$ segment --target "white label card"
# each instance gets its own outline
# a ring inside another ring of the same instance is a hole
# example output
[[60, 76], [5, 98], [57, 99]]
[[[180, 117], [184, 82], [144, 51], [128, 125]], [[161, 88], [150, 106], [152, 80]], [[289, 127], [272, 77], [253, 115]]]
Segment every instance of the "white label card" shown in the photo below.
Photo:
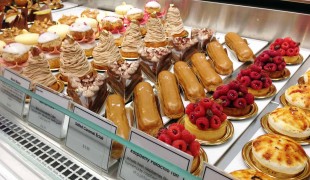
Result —
[[[52, 107], [34, 98], [32, 98], [29, 109], [28, 120], [31, 124], [44, 131], [59, 139], [64, 138], [65, 138], [66, 133], [69, 120], [67, 116], [65, 114], [60, 112]], [[70, 99], [57, 93], [58, 92], [53, 92], [43, 87], [44, 86], [37, 85], [35, 88], [35, 93], [40, 96], [50, 101], [59, 105], [64, 108], [69, 108], [70, 100]]]
[[234, 180], [234, 178], [230, 175], [217, 168], [216, 167], [206, 163], [204, 163], [204, 167], [202, 173], [202, 179], [205, 180]]
[[[69, 126], [66, 141], [66, 146], [88, 160], [92, 163], [101, 168], [107, 172], [108, 170], [109, 158], [111, 153], [112, 143], [112, 139], [109, 138], [81, 123], [72, 118], [70, 118]], [[117, 127], [109, 121], [103, 117], [79, 105], [74, 104], [73, 112], [78, 115], [115, 134], [117, 129]]]
[[[171, 171], [167, 168], [160, 165], [148, 158], [126, 147], [124, 153], [124, 155], [120, 163], [118, 175], [119, 179], [149, 180], [157, 179], [168, 180], [184, 179], [182, 177], [175, 173]], [[146, 150], [174, 164], [187, 171], [189, 171], [192, 165], [193, 157], [184, 152], [177, 149], [160, 141], [155, 138], [144, 133], [132, 127], [129, 139], [130, 142], [144, 148]]]
[[[1, 81], [0, 82], [0, 92], [1, 90], [0, 97], [1, 101], [0, 102], [9, 109], [18, 115], [22, 117], [23, 116], [24, 106], [26, 94], [20, 91]], [[5, 78], [27, 89], [31, 88], [30, 87], [31, 82], [27, 79], [25, 78], [13, 71], [8, 69], [4, 69], [3, 76]]]

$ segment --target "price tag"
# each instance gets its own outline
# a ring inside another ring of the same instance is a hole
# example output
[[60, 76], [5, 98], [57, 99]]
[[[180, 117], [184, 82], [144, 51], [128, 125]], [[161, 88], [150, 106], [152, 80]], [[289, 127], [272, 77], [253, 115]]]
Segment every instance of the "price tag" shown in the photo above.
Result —
[[[0, 97], [1, 101], [0, 102], [10, 110], [15, 113], [21, 117], [23, 116], [24, 106], [26, 94], [20, 91], [1, 81], [0, 82], [0, 92], [1, 90]], [[29, 89], [30, 87], [31, 81], [25, 78], [13, 71], [9, 69], [4, 69], [3, 73], [3, 77], [15, 83], [24, 88]]]
[[[118, 175], [119, 179], [133, 179], [137, 180], [154, 179], [172, 180], [177, 179], [182, 179], [182, 177], [175, 173], [169, 170], [169, 168], [160, 165], [148, 158], [126, 147], [124, 152], [124, 156], [121, 161], [119, 170]], [[193, 157], [175, 148], [160, 141], [155, 138], [148, 135], [132, 127], [130, 135], [129, 141], [162, 158], [176, 165], [185, 170], [189, 171], [192, 165]]]
[[[101, 168], [107, 172], [108, 170], [109, 157], [110, 157], [112, 145], [112, 140], [109, 138], [79, 122], [72, 118], [70, 118], [69, 126], [66, 141], [66, 146], [88, 160], [92, 163]], [[88, 120], [109, 131], [113, 133], [117, 133], [116, 132], [117, 127], [109, 121], [95, 113], [79, 105], [74, 104], [73, 112], [78, 115]]]
[[202, 173], [202, 179], [205, 180], [215, 180], [213, 179], [220, 180], [234, 180], [234, 178], [232, 176], [217, 168], [216, 167], [206, 163], [204, 163], [204, 167]]
[[[30, 124], [51, 135], [58, 139], [66, 138], [65, 137], [69, 121], [69, 117], [50, 106], [32, 97], [30, 104], [28, 117], [28, 121]], [[40, 85], [35, 86], [35, 93], [40, 96], [50, 101], [59, 105], [64, 108], [69, 108], [70, 98], [67, 97]]]

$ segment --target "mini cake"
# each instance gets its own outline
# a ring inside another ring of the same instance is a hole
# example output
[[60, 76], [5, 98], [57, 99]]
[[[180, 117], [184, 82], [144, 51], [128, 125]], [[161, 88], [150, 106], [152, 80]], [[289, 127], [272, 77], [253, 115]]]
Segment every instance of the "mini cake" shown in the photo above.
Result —
[[123, 22], [119, 17], [111, 16], [106, 16], [101, 19], [102, 30], [103, 29], [110, 31], [114, 34], [116, 34], [123, 33], [125, 30], [123, 23]]
[[281, 55], [278, 51], [270, 50], [265, 50], [256, 58], [254, 63], [259, 66], [262, 67], [263, 71], [267, 73], [271, 79], [273, 79], [283, 77], [283, 76], [285, 73], [285, 71], [286, 63]]
[[108, 74], [109, 75], [108, 80], [107, 80], [109, 84], [115, 92], [123, 97], [124, 97], [125, 101], [127, 102], [131, 96], [134, 89], [137, 84], [142, 81], [142, 76], [141, 69], [139, 65], [139, 61], [124, 61], [120, 60], [109, 65]]
[[161, 10], [161, 6], [156, 0], [152, 0], [148, 2], [145, 4], [145, 12], [149, 14], [152, 14], [154, 11], [158, 16]]
[[0, 40], [4, 41], [5, 42], [8, 44], [9, 43], [15, 42], [15, 38], [16, 36], [27, 32], [26, 30], [22, 30], [15, 27], [11, 28], [5, 29], [2, 30], [2, 34], [0, 34]]
[[206, 49], [207, 44], [213, 39], [214, 31], [212, 29], [204, 28], [201, 29], [193, 28], [191, 30], [191, 39], [192, 39], [196, 38], [198, 41], [198, 49], [201, 51], [205, 51]]
[[304, 139], [308, 139], [310, 136], [310, 121], [309, 114], [303, 110], [297, 107], [292, 107], [286, 106], [282, 108], [278, 108], [271, 112], [268, 117], [268, 122], [270, 126], [271, 127], [277, 132], [282, 135], [284, 135], [293, 138]]
[[190, 132], [195, 135], [197, 139], [202, 140], [209, 141], [213, 141], [217, 140], [221, 138], [226, 134], [227, 122], [227, 115], [223, 111], [223, 107], [219, 104], [213, 101], [208, 98], [202, 98], [199, 102], [195, 103], [191, 103], [186, 107], [185, 111], [186, 115], [184, 118], [185, 122], [184, 123], [185, 128]]
[[195, 135], [191, 134], [188, 130], [185, 129], [183, 125], [177, 123], [173, 123], [166, 129], [164, 128], [160, 130], [157, 136], [157, 139], [178, 149], [194, 157], [192, 165], [190, 172], [192, 173], [197, 169], [199, 168], [199, 164], [201, 164], [199, 159], [200, 149], [200, 145], [198, 141], [195, 141]]
[[72, 76], [69, 79], [68, 85], [67, 92], [70, 97], [72, 97], [73, 101], [83, 106], [96, 113], [98, 113], [101, 109], [108, 94], [107, 86], [105, 77], [95, 72], [92, 72], [94, 73], [78, 77], [76, 76]]
[[159, 47], [163, 47], [167, 45], [168, 43], [166, 40], [166, 38], [164, 28], [162, 23], [160, 19], [154, 16], [157, 16], [153, 14], [152, 13], [152, 17], [149, 19], [148, 20], [147, 25], [146, 23], [147, 32], [144, 39], [146, 47], [152, 47], [154, 48]]
[[107, 70], [109, 65], [121, 59], [121, 55], [120, 55], [118, 47], [116, 47], [112, 34], [109, 32], [104, 30], [99, 37], [100, 40], [98, 44], [94, 49], [92, 55], [93, 55], [93, 59], [92, 64], [94, 68], [101, 70]]
[[273, 134], [265, 134], [253, 140], [252, 145], [252, 150], [251, 152], [253, 156], [253, 160], [258, 169], [264, 172], [277, 178], [289, 178], [295, 176], [304, 170], [308, 161], [308, 157], [306, 153], [302, 147], [298, 143], [291, 139], [284, 136]]
[[126, 2], [123, 2], [122, 4], [115, 7], [115, 11], [118, 15], [125, 16], [129, 10], [133, 8], [133, 6], [129, 4], [126, 4]]
[[177, 38], [173, 38], [172, 42], [173, 46], [172, 52], [172, 56], [175, 62], [176, 61], [185, 61], [189, 60], [190, 56], [197, 52], [197, 48], [198, 40], [196, 39], [187, 38], [179, 37], [175, 37]]
[[235, 80], [230, 82], [230, 83], [225, 85], [219, 86], [213, 94], [213, 98], [223, 106], [223, 112], [229, 116], [233, 116], [237, 117], [246, 115], [247, 114], [251, 111], [251, 105], [254, 104], [254, 96], [250, 93], [248, 93], [248, 91], [247, 87], [243, 85], [239, 82]]
[[29, 28], [29, 32], [34, 33], [42, 34], [42, 33], [46, 32], [49, 27], [55, 24], [52, 23], [54, 22], [49, 21], [51, 20], [44, 19], [43, 21], [37, 20], [35, 20], [33, 25]]
[[18, 35], [14, 38], [15, 42], [23, 44], [29, 46], [33, 45], [37, 45], [38, 43], [39, 34], [35, 33], [24, 33], [26, 34], [22, 34]]
[[139, 49], [139, 52], [141, 60], [142, 60], [140, 64], [144, 73], [148, 76], [151, 81], [156, 82], [157, 78], [157, 76], [160, 72], [164, 70], [168, 70], [171, 66], [172, 65], [171, 58], [172, 58], [171, 54], [171, 50], [165, 47], [154, 48], [148, 47], [144, 47]]
[[73, 39], [79, 43], [81, 47], [85, 52], [86, 57], [90, 57], [94, 48], [96, 45], [95, 38], [95, 34], [93, 30], [90, 26], [85, 23], [81, 23], [75, 22], [75, 23], [71, 25], [69, 29], [70, 33], [71, 36], [72, 34]]
[[56, 69], [60, 67], [60, 49], [62, 41], [61, 40], [59, 35], [55, 33], [50, 32], [46, 32], [46, 33], [41, 34], [38, 40], [39, 44], [38, 45], [40, 48], [44, 53], [51, 69]]
[[44, 21], [44, 19], [46, 19], [50, 21], [53, 21], [50, 7], [47, 5], [45, 5], [41, 7], [39, 11], [34, 12], [35, 16], [35, 20]]
[[28, 51], [29, 53], [29, 48], [26, 46], [22, 44], [18, 43], [12, 43], [3, 47], [2, 54], [2, 58], [0, 59], [0, 63], [2, 67], [5, 67], [18, 71], [18, 72], [22, 70], [22, 68], [26, 66], [27, 65], [27, 61], [29, 56]]
[[285, 92], [285, 98], [286, 100], [290, 105], [298, 107], [304, 109], [310, 110], [310, 85], [304, 84], [306, 85], [294, 85], [288, 88]]
[[126, 14], [127, 19], [130, 21], [137, 20], [135, 21], [141, 22], [143, 20], [144, 16], [143, 11], [141, 9], [137, 8], [131, 8]]
[[95, 19], [95, 21], [97, 17], [99, 13], [99, 11], [97, 10], [92, 10], [88, 8], [86, 9], [81, 13], [81, 17], [85, 17]]
[[292, 64], [296, 63], [299, 60], [300, 56], [299, 51], [300, 50], [299, 47], [300, 43], [297, 43], [289, 37], [287, 37], [283, 39], [281, 38], [276, 39], [270, 46], [270, 49], [279, 52], [283, 57], [285, 62], [288, 63]]
[[69, 26], [65, 24], [58, 24], [56, 25], [50, 26], [47, 31], [49, 32], [53, 32], [54, 34], [54, 32], [59, 35], [62, 40], [64, 39], [69, 32]]
[[167, 12], [165, 23], [165, 30], [168, 37], [187, 37], [188, 33], [184, 28], [183, 21], [181, 17], [179, 9], [172, 4], [170, 4], [170, 6]]
[[272, 178], [264, 173], [261, 172], [253, 169], [244, 169], [242, 170], [237, 170], [230, 173], [232, 176], [238, 180], [274, 180], [274, 178]]
[[98, 30], [99, 25], [96, 19], [85, 17], [81, 18], [77, 18], [75, 22], [78, 23], [85, 23], [92, 28], [97, 38], [98, 36], [99, 38], [99, 28]]
[[21, 11], [20, 11], [15, 8], [11, 6], [12, 9], [8, 10], [5, 15], [5, 19], [3, 27], [6, 28], [11, 28], [15, 27], [19, 29], [28, 29], [27, 18], [28, 14], [28, 10], [26, 8], [22, 8]]
[[[36, 47], [31, 48], [31, 55], [28, 61], [28, 65], [22, 70], [22, 75], [32, 80], [32, 85], [34, 85], [34, 83], [40, 84], [44, 86], [48, 87], [58, 92], [61, 88], [59, 84], [58, 85], [57, 80], [51, 72], [48, 64], [44, 54]], [[34, 88], [33, 86], [32, 89]]]
[[272, 82], [268, 75], [262, 71], [261, 67], [256, 65], [252, 65], [247, 68], [242, 70], [241, 70], [237, 77], [237, 80], [243, 85], [248, 88], [248, 92], [255, 96], [256, 97], [263, 97], [267, 95], [270, 91], [271, 90]]
[[79, 16], [71, 15], [66, 16], [68, 15], [61, 15], [63, 16], [59, 19], [58, 20], [59, 23], [61, 24], [65, 24], [70, 26], [71, 25], [75, 22], [78, 17]]
[[140, 32], [140, 28], [137, 22], [135, 21], [133, 21], [130, 25], [128, 29], [126, 30], [123, 41], [121, 45], [121, 49], [120, 52], [123, 58], [137, 58], [139, 57], [139, 53], [138, 52], [139, 48], [143, 46], [143, 42], [141, 33]]

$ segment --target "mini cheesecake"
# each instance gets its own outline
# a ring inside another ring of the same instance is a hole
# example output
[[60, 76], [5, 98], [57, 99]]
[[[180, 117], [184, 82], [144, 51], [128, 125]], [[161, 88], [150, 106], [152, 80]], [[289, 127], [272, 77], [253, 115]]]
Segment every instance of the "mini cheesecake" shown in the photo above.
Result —
[[294, 85], [290, 87], [285, 91], [285, 98], [288, 103], [293, 106], [296, 106], [300, 108], [310, 110], [310, 85]]

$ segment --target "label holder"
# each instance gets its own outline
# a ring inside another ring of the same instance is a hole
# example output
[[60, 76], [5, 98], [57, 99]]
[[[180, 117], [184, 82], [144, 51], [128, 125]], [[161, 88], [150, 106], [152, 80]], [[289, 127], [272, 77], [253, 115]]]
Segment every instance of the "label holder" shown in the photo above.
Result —
[[221, 170], [216, 167], [204, 162], [203, 170], [201, 174], [201, 176], [202, 180], [214, 180], [212, 179], [221, 180], [232, 180], [236, 179], [234, 178], [229, 174]]

